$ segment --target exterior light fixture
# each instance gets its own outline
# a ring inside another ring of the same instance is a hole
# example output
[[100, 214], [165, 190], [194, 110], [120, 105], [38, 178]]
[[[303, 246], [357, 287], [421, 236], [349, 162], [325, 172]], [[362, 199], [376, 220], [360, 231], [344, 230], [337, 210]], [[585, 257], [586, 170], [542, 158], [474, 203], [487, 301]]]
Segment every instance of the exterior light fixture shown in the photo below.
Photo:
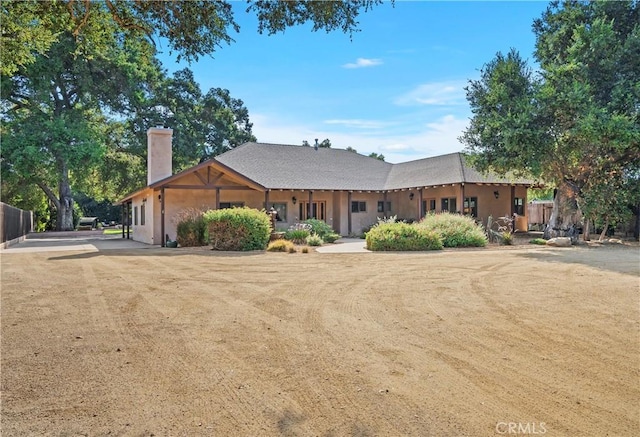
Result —
[[495, 190], [497, 191], [493, 191], [495, 192], [493, 193], [496, 199], [498, 199], [500, 195], [499, 191]]
[[412, 200], [414, 199], [414, 193], [410, 193], [409, 195], [409, 199]]
[[293, 204], [295, 205], [297, 202], [297, 200], [295, 196], [293, 198], [292, 196], [292, 200], [291, 198]]

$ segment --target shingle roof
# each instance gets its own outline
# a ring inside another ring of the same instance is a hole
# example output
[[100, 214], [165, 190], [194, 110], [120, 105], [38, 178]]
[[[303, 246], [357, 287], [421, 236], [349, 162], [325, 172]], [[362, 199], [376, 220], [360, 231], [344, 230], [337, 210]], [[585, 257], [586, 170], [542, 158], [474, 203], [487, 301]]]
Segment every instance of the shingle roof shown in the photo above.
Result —
[[316, 151], [314, 147], [257, 143], [246, 143], [214, 158], [214, 159], [269, 189], [314, 189], [337, 190], [383, 190], [389, 173], [394, 165], [379, 160], [341, 149], [320, 148]]
[[400, 189], [458, 183], [506, 183], [531, 184], [531, 181], [502, 178], [496, 176], [483, 174], [466, 164], [464, 154], [454, 153], [397, 164], [389, 163], [341, 149], [321, 148], [315, 151], [314, 147], [260, 143], [246, 143], [213, 159], [269, 189], [379, 190]]

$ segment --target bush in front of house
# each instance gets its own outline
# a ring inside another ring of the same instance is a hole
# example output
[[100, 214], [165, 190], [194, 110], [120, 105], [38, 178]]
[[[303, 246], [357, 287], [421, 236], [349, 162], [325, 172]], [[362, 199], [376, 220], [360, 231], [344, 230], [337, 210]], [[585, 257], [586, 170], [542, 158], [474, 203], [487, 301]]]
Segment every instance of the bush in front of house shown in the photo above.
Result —
[[325, 243], [333, 243], [342, 237], [339, 234], [335, 233], [330, 233], [328, 234], [327, 234], [323, 237], [322, 238]]
[[333, 234], [336, 232], [327, 223], [321, 220], [315, 219], [308, 219], [302, 222], [311, 226], [311, 233], [318, 235], [321, 239], [325, 240], [325, 236], [329, 234]]
[[214, 250], [238, 251], [261, 250], [266, 249], [271, 233], [271, 221], [268, 215], [263, 211], [246, 207], [226, 209], [210, 210], [203, 214], [209, 242]]
[[413, 251], [438, 250], [443, 248], [441, 237], [436, 232], [410, 224], [399, 222], [397, 223], [381, 223], [372, 227], [366, 234], [366, 246], [368, 250], [377, 251]]
[[310, 246], [321, 246], [324, 242], [322, 238], [319, 235], [315, 234], [310, 234], [306, 239], [306, 244]]
[[206, 225], [202, 214], [197, 216], [185, 218], [177, 224], [177, 235], [176, 240], [181, 247], [191, 247], [206, 246]]
[[444, 247], [484, 247], [487, 243], [487, 239], [484, 229], [479, 225], [475, 221], [472, 217], [445, 212], [437, 214], [428, 214], [416, 225], [421, 228], [434, 231], [440, 235]]
[[294, 246], [293, 242], [286, 240], [282, 239], [278, 239], [270, 242], [267, 247], [267, 251], [272, 252], [277, 252], [294, 253], [296, 250]]
[[307, 239], [310, 235], [310, 231], [303, 229], [292, 229], [285, 232], [284, 237], [287, 240], [293, 241], [293, 243], [298, 244], [305, 244]]

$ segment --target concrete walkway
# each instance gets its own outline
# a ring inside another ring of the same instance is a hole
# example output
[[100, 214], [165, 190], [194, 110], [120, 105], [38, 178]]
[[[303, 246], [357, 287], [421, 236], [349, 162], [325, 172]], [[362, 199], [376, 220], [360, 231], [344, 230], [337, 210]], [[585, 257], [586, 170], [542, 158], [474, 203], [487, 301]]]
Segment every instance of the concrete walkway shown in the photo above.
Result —
[[317, 253], [365, 253], [372, 252], [366, 249], [366, 242], [364, 239], [354, 238], [341, 238], [333, 244], [329, 244], [316, 248]]
[[54, 232], [32, 233], [27, 235], [25, 239], [0, 250], [0, 254], [5, 254], [33, 252], [76, 251], [96, 252], [104, 250], [125, 249], [141, 249], [159, 247], [150, 245], [124, 238], [120, 234], [114, 235], [104, 235], [102, 231], [69, 231], [67, 232]]
[[[27, 235], [25, 239], [6, 248], [0, 250], [0, 254], [6, 254], [34, 252], [81, 251], [88, 252], [97, 252], [105, 250], [128, 249], [151, 249], [160, 247], [139, 242], [124, 238], [120, 235], [105, 235], [100, 231], [70, 231], [68, 232], [54, 232], [34, 233]], [[365, 239], [347, 238], [341, 238], [334, 243], [315, 248], [318, 253], [366, 253], [371, 252], [365, 248], [366, 244]]]

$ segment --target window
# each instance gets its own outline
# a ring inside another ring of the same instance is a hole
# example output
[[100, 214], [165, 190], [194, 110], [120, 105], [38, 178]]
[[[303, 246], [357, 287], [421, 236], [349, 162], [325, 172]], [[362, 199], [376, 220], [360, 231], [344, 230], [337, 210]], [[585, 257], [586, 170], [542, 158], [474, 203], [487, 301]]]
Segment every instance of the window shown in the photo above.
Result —
[[240, 208], [244, 206], [244, 203], [242, 202], [220, 202], [219, 207], [221, 209], [225, 209], [237, 207]]
[[326, 202], [322, 201], [316, 202], [312, 202], [311, 205], [307, 201], [299, 202], [299, 220], [303, 221], [308, 219], [313, 218], [321, 220], [326, 220]]
[[463, 214], [468, 215], [472, 215], [470, 216], [476, 217], [478, 216], [477, 209], [477, 197], [465, 197], [464, 201]]
[[144, 203], [143, 203], [140, 208], [140, 225], [143, 226], [145, 225], [145, 209], [146, 204]]
[[514, 206], [513, 211], [518, 215], [523, 216], [525, 215], [524, 210], [524, 199], [522, 198], [514, 198]]
[[287, 221], [287, 204], [285, 203], [274, 203], [270, 206], [275, 209], [277, 213], [276, 217], [276, 221], [278, 222]]
[[423, 200], [422, 205], [422, 216], [424, 216], [429, 212], [435, 212], [436, 208], [436, 200], [435, 198], [431, 198], [429, 199]]
[[444, 211], [455, 212], [457, 211], [456, 202], [456, 198], [442, 198], [441, 201], [441, 210]]
[[136, 206], [134, 206], [133, 213], [134, 225], [137, 226], [138, 224], [138, 207]]
[[391, 203], [390, 201], [386, 202], [386, 210], [385, 207], [385, 202], [383, 201], [378, 201], [377, 204], [377, 212], [381, 213], [390, 212], [391, 210]]
[[354, 213], [362, 212], [366, 212], [366, 202], [356, 201], [352, 201], [351, 206], [351, 212]]

